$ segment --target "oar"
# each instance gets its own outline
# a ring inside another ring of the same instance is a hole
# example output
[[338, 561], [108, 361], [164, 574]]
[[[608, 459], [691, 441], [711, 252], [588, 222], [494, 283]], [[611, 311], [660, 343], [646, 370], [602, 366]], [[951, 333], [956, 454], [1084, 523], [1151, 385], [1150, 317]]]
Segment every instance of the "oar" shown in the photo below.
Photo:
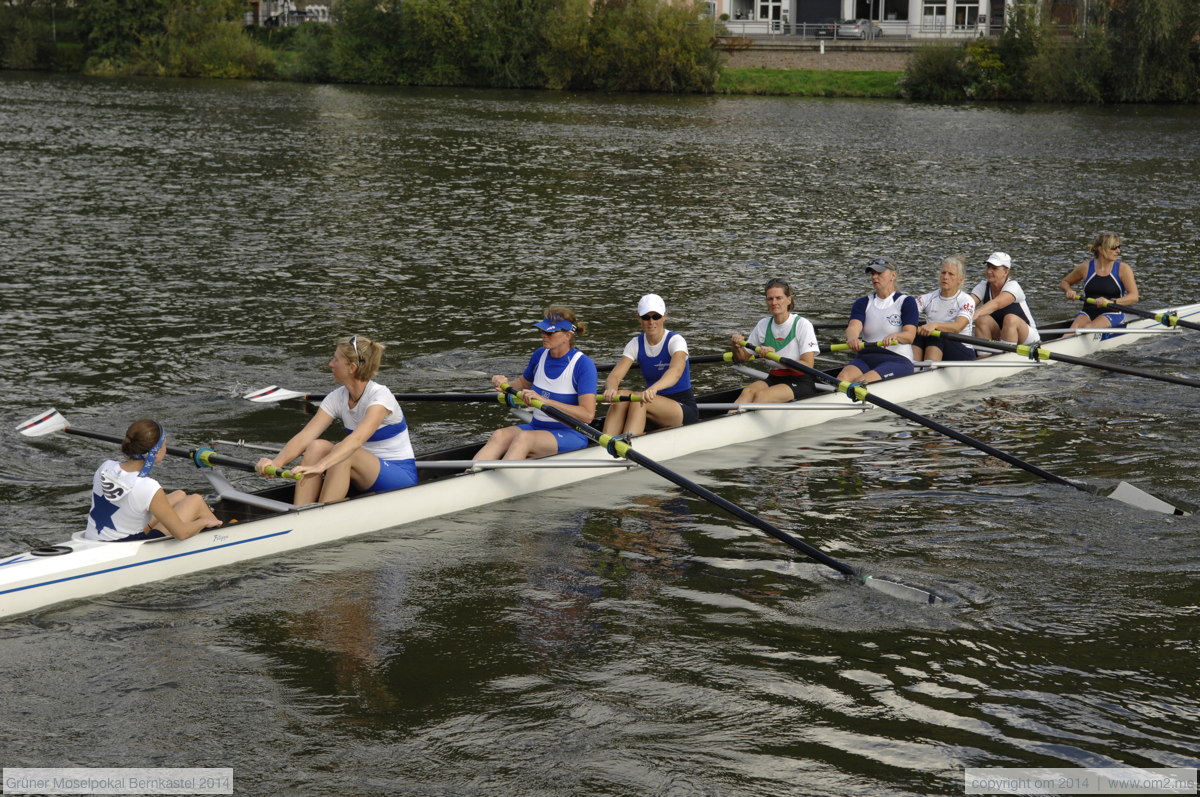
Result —
[[[702, 364], [724, 362], [729, 362], [725, 354], [711, 354], [707, 355], [695, 355], [688, 358], [689, 363], [693, 365], [698, 364]], [[610, 363], [612, 364], [597, 365], [597, 372], [606, 372], [610, 371], [615, 367], [617, 363]]]
[[[1049, 481], [1095, 495], [1103, 495], [1098, 488], [1065, 479], [1024, 461], [1010, 454], [894, 403], [870, 393], [862, 383], [842, 381], [835, 377], [791, 359], [782, 357], [774, 352], [764, 352], [760, 355], [776, 361], [793, 370], [801, 372], [830, 383], [852, 400], [869, 402], [919, 424], [950, 437]], [[1187, 513], [1123, 481], [1108, 497], [1144, 509], [1183, 516]]]
[[[509, 403], [504, 396], [495, 392], [486, 393], [393, 393], [397, 401], [412, 402], [462, 402], [499, 403], [508, 407]], [[275, 403], [292, 399], [300, 399], [317, 402], [322, 401], [328, 394], [304, 393], [272, 385], [268, 387], [252, 391], [242, 397], [256, 403]]]
[[1102, 370], [1193, 387], [1200, 387], [1200, 380], [1157, 373], [1143, 369], [1058, 353], [1039, 346], [1020, 345], [999, 341], [994, 341], [957, 333], [934, 330], [931, 335], [971, 344], [977, 347], [1017, 353], [1033, 360], [1054, 360]]
[[[123, 438], [119, 436], [73, 428], [62, 414], [52, 408], [46, 412], [29, 419], [16, 427], [16, 431], [26, 437], [39, 437], [60, 431], [74, 435], [119, 444], [123, 443]], [[168, 446], [166, 451], [170, 455], [190, 459], [199, 467], [210, 467], [218, 465], [251, 472], [257, 472], [255, 463], [219, 455], [212, 449], [207, 447], [191, 450]], [[291, 471], [268, 466], [265, 470], [268, 475], [297, 480], [301, 477]]]
[[1185, 321], [1169, 311], [1152, 312], [1128, 305], [1122, 305], [1110, 300], [1098, 300], [1094, 298], [1081, 299], [1084, 303], [1091, 304], [1102, 309], [1111, 309], [1117, 311], [1126, 312], [1143, 317], [1152, 319], [1169, 327], [1177, 326], [1200, 331], [1200, 323]]
[[[625, 441], [603, 433], [556, 408], [534, 398], [529, 405], [541, 410], [549, 416], [577, 430], [606, 449], [613, 456], [628, 459], [704, 499], [818, 562], [871, 587], [896, 597], [927, 603], [945, 602], [945, 598], [927, 590], [869, 576], [865, 576], [852, 567], [778, 528], [744, 509], [641, 454]], [[502, 386], [506, 393], [516, 396], [516, 391], [506, 384]]]

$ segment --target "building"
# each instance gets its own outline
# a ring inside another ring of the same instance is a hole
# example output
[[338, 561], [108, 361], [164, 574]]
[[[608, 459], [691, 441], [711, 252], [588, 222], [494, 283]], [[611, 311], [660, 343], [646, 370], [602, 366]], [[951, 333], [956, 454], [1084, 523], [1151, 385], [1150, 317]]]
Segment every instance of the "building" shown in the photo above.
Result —
[[708, 0], [713, 15], [727, 14], [731, 33], [749, 35], [777, 34], [816, 35], [820, 30], [817, 24], [846, 19], [876, 20], [880, 35], [913, 38], [970, 37], [995, 34], [1003, 30], [1007, 11], [1014, 0]]

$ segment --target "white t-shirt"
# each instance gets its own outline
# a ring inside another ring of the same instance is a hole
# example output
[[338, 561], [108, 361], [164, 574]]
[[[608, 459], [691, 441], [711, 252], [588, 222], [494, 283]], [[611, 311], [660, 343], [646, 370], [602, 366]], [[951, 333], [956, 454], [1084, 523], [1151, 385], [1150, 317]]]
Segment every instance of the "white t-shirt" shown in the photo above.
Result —
[[[376, 405], [384, 406], [389, 412], [371, 438], [362, 447], [382, 460], [396, 460], [413, 459], [414, 455], [404, 414], [390, 389], [373, 381], [369, 381], [355, 408], [349, 409], [349, 393], [345, 386], [340, 386], [325, 397], [320, 406], [321, 410], [343, 423], [348, 434], [357, 429], [369, 408]], [[399, 432], [392, 427], [403, 425]]]
[[88, 517], [88, 524], [84, 535], [87, 539], [111, 541], [118, 540], [144, 531], [151, 517], [150, 504], [162, 486], [154, 479], [123, 470], [115, 460], [107, 460], [96, 471], [93, 478], [92, 507]]
[[966, 318], [968, 322], [961, 333], [967, 335], [973, 335], [973, 319], [976, 301], [972, 296], [960, 290], [955, 296], [948, 298], [942, 296], [939, 289], [917, 297], [918, 311], [925, 316], [927, 323], [952, 323], [961, 318]]
[[[1026, 295], [1017, 281], [1009, 279], [1001, 289], [1000, 293], [1007, 292], [1014, 296], [1013, 304], [998, 312], [1003, 315], [1009, 312], [1015, 312], [1011, 309], [1015, 304], [1023, 316], [1029, 328], [1029, 332], [1022, 345], [1032, 345], [1038, 342], [1040, 338], [1033, 316], [1026, 302]], [[994, 299], [998, 296], [988, 296], [989, 283], [985, 280], [980, 282], [970, 292], [979, 299], [980, 306]]]
[[[782, 347], [775, 350], [780, 356], [800, 361], [801, 355], [808, 352], [820, 352], [815, 329], [808, 319], [790, 313], [784, 324], [776, 324], [771, 316], [761, 319], [752, 331], [746, 341], [746, 347], [752, 349], [758, 346], [767, 345], [775, 348], [775, 340], [787, 338], [795, 323], [795, 338]], [[768, 324], [773, 338], [768, 339]]]

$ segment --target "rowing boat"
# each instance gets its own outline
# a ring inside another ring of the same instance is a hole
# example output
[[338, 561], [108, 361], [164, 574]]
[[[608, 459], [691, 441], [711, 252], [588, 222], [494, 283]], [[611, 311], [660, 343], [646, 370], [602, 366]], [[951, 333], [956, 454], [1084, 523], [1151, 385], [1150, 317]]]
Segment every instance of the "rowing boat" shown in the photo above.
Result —
[[[218, 470], [204, 470], [218, 496], [212, 508], [228, 524], [183, 541], [171, 539], [136, 542], [86, 541], [79, 532], [63, 543], [0, 558], [0, 618], [36, 610], [53, 604], [104, 594], [125, 588], [413, 523], [533, 493], [559, 488], [630, 466], [597, 446], [566, 454], [518, 463], [471, 461], [479, 443], [417, 457], [422, 480], [413, 488], [326, 505], [290, 506], [290, 484], [248, 493], [235, 488]], [[699, 398], [708, 405], [698, 425], [655, 432], [635, 440], [636, 450], [659, 463], [707, 450], [759, 440], [865, 412], [871, 408], [832, 391], [798, 402], [791, 411], [780, 411], [778, 406], [745, 409], [729, 415], [720, 405], [733, 401], [739, 391], [728, 390]], [[871, 393], [900, 404], [948, 392], [965, 390], [1031, 369], [1052, 367], [1055, 361], [1005, 353], [968, 363], [944, 363], [920, 368], [913, 375], [873, 384]], [[1043, 343], [1044, 349], [1080, 357], [1138, 340], [1136, 334], [1082, 334]], [[1150, 318], [1130, 322], [1130, 331], [1177, 332]], [[1200, 302], [1173, 311], [1180, 318], [1200, 319]]]

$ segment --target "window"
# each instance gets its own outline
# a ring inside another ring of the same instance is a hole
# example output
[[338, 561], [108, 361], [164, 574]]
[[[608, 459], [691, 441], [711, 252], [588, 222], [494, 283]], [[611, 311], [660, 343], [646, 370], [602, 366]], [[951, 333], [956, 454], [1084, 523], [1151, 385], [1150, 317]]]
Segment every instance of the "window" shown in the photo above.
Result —
[[921, 31], [942, 31], [946, 30], [947, 6], [946, 0], [924, 0], [922, 10]]
[[954, 14], [954, 24], [956, 30], [968, 30], [975, 29], [978, 25], [979, 9], [977, 4], [973, 3], [969, 4], [956, 4]]

